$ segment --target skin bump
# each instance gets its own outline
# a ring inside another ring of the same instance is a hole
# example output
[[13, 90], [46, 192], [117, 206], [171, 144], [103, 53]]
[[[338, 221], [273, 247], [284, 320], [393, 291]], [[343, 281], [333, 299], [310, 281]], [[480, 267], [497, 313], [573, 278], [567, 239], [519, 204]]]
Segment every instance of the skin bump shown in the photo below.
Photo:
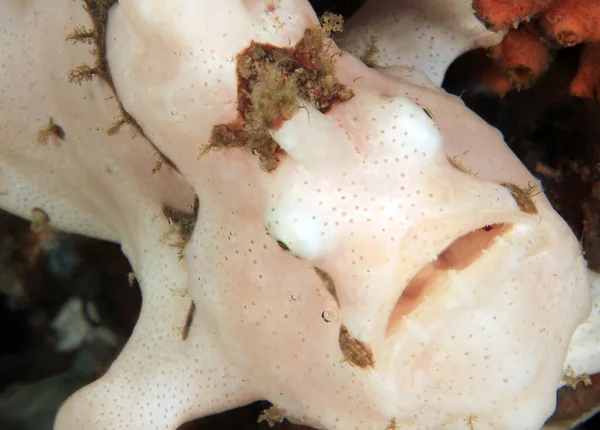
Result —
[[508, 189], [515, 200], [520, 210], [525, 213], [529, 214], [534, 215], [538, 214], [538, 210], [534, 201], [533, 198], [536, 194], [536, 187], [530, 185], [526, 188], [522, 188], [516, 185], [507, 183], [502, 184], [502, 186]]
[[344, 357], [344, 361], [348, 362], [352, 365], [364, 369], [374, 366], [375, 362], [370, 347], [363, 342], [355, 338], [351, 335], [346, 327], [343, 324], [340, 328], [339, 339], [339, 344]]
[[339, 307], [339, 300], [334, 282], [330, 275], [326, 272], [316, 267], [315, 266], [315, 271], [322, 281], [323, 285], [333, 298]]
[[196, 307], [195, 302], [192, 301], [186, 317], [185, 324], [182, 331], [182, 338], [185, 342], [189, 336], [190, 329], [193, 322], [196, 310]]

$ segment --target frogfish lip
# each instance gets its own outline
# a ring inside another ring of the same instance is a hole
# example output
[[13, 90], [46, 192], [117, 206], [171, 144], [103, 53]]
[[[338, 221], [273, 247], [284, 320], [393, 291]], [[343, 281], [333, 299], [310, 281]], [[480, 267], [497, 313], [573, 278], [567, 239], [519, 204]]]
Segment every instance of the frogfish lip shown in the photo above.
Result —
[[438, 253], [437, 257], [423, 266], [407, 283], [391, 312], [386, 329], [386, 338], [393, 337], [397, 332], [404, 317], [414, 313], [426, 303], [426, 298], [435, 294], [435, 286], [440, 284], [441, 278], [448, 277], [452, 273], [459, 272], [467, 269], [490, 250], [499, 238], [506, 235], [514, 226], [510, 223], [496, 223], [494, 224], [484, 225], [458, 237]]

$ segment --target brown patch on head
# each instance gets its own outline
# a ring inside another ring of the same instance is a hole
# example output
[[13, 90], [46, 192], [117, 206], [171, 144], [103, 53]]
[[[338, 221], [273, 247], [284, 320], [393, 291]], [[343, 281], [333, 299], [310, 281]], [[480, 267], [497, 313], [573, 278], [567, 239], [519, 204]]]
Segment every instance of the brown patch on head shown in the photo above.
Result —
[[[238, 84], [238, 120], [228, 124], [220, 124], [213, 127], [209, 144], [202, 153], [213, 149], [237, 147], [244, 147], [249, 149], [260, 158], [263, 169], [270, 171], [276, 168], [283, 151], [270, 135], [268, 130], [278, 128], [299, 109], [299, 99], [305, 100], [324, 113], [335, 104], [351, 99], [354, 94], [350, 89], [338, 81], [334, 73], [334, 66], [336, 58], [339, 54], [328, 52], [332, 43], [327, 37], [328, 30], [318, 27], [306, 30], [303, 38], [293, 47], [278, 47], [267, 44], [253, 42], [236, 57]], [[335, 27], [333, 19], [328, 25]]]
[[373, 357], [370, 347], [363, 342], [351, 336], [349, 332], [345, 326], [341, 324], [339, 336], [339, 344], [344, 357], [344, 361], [347, 361], [353, 365], [364, 369], [368, 367], [373, 367], [375, 363]]
[[503, 183], [502, 186], [508, 189], [515, 200], [520, 210], [525, 213], [533, 215], [539, 214], [534, 200], [533, 199], [534, 196], [541, 191], [537, 191], [537, 187], [530, 185], [527, 186], [527, 188], [522, 188], [516, 185], [508, 183]]
[[43, 145], [48, 143], [49, 139], [53, 136], [60, 140], [64, 139], [65, 135], [63, 128], [58, 125], [54, 122], [54, 118], [50, 117], [48, 123], [42, 128], [38, 132], [36, 138], [36, 143]]
[[317, 267], [314, 267], [315, 271], [322, 281], [323, 285], [333, 298], [338, 306], [340, 305], [335, 285], [333, 280], [330, 275], [326, 272], [322, 270]]

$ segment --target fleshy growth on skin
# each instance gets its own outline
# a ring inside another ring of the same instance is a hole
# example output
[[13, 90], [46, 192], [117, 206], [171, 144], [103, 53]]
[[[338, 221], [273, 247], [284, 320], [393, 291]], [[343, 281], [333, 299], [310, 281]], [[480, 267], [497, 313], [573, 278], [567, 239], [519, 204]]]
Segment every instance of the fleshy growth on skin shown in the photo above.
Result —
[[196, 306], [194, 301], [193, 303], [193, 300], [188, 311], [183, 329], [182, 328], [181, 334], [182, 338], [184, 341], [188, 339], [192, 323], [193, 323], [194, 318], [196, 310]]
[[476, 415], [470, 415], [464, 419], [465, 422], [469, 430], [476, 430], [475, 423], [477, 422], [478, 418]]
[[239, 119], [234, 123], [217, 125], [213, 128], [209, 144], [200, 155], [211, 149], [234, 147], [245, 147], [251, 149], [259, 157], [264, 170], [271, 171], [277, 167], [282, 150], [267, 130], [279, 127], [300, 108], [299, 99], [305, 100], [324, 113], [335, 104], [346, 101], [353, 97], [353, 92], [337, 80], [334, 73], [334, 64], [339, 54], [331, 51], [332, 42], [327, 36], [342, 29], [342, 19], [331, 14], [326, 14], [322, 19], [322, 26], [306, 30], [303, 37], [294, 48], [284, 48], [254, 42], [237, 56], [238, 96]]
[[535, 215], [539, 213], [534, 200], [532, 198], [540, 192], [535, 186], [529, 185], [525, 188], [522, 188], [516, 185], [508, 183], [502, 184], [502, 186], [506, 188], [510, 191], [518, 206], [521, 211], [528, 214]]
[[465, 167], [458, 158], [457, 156], [448, 156], [447, 158], [450, 164], [457, 169], [465, 173], [470, 174], [474, 174], [470, 170]]
[[191, 207], [192, 213], [183, 212], [169, 206], [163, 206], [163, 213], [168, 220], [169, 226], [163, 234], [162, 240], [178, 250], [178, 255], [180, 259], [184, 256], [184, 250], [192, 235], [198, 218], [199, 200], [196, 195], [193, 206]]
[[[120, 113], [106, 131], [109, 136], [117, 134], [124, 125], [128, 124], [133, 126], [139, 134], [147, 138], [141, 127], [132, 115], [127, 112], [118, 97], [112, 79], [106, 56], [106, 29], [109, 10], [119, 0], [83, 0], [83, 7], [92, 20], [93, 28], [89, 29], [81, 26], [76, 27], [70, 34], [66, 36], [66, 41], [94, 45], [90, 52], [95, 58], [94, 65], [83, 64], [70, 71], [68, 75], [69, 81], [80, 85], [84, 82], [99, 77], [109, 85], [115, 95]], [[175, 168], [172, 162], [165, 157], [158, 149], [157, 152], [163, 161], [171, 167]]]
[[315, 271], [322, 281], [323, 285], [333, 298], [339, 307], [339, 300], [334, 282], [330, 275], [324, 271], [316, 267], [315, 266]]
[[31, 211], [31, 231], [35, 233], [39, 233], [45, 231], [49, 229], [50, 221], [51, 221], [49, 216], [43, 209], [35, 207]]
[[577, 389], [578, 383], [582, 383], [586, 386], [592, 385], [592, 381], [590, 377], [587, 373], [584, 373], [577, 375], [571, 366], [568, 366], [563, 377], [563, 382], [568, 386], [573, 389]]
[[283, 422], [285, 418], [285, 411], [273, 405], [267, 409], [263, 410], [259, 416], [257, 420], [258, 423], [265, 422], [270, 426], [268, 427], [273, 427], [278, 424]]
[[399, 430], [400, 428], [400, 427], [396, 419], [397, 418], [392, 418], [389, 423], [385, 429], [386, 430]]
[[[89, 52], [95, 56], [95, 62], [93, 65], [83, 64], [70, 71], [68, 77], [69, 81], [80, 85], [85, 81], [91, 80], [97, 76], [109, 84], [115, 94], [117, 93], [113, 84], [106, 56], [106, 27], [108, 19], [108, 14], [110, 7], [118, 0], [83, 0], [84, 4], [84, 8], [92, 20], [93, 24], [93, 28], [77, 27], [65, 39], [74, 43], [94, 44], [94, 47]], [[113, 135], [119, 132], [120, 128], [126, 124], [131, 124], [143, 135], [142, 129], [132, 116], [126, 111], [120, 101], [118, 101], [120, 114], [107, 130], [108, 135]]]
[[153, 176], [155, 174], [161, 170], [164, 164], [164, 161], [161, 159], [156, 162], [152, 170], [152, 171]]
[[108, 83], [114, 89], [105, 53], [106, 53], [105, 39], [106, 37], [106, 28], [108, 17], [108, 12], [110, 8], [118, 0], [83, 0], [84, 4], [84, 8], [92, 20], [93, 24], [93, 28], [77, 27], [65, 39], [74, 43], [80, 43], [93, 44], [94, 48], [90, 51], [96, 58], [94, 65], [90, 65], [84, 64], [69, 72], [69, 81], [79, 84], [85, 80], [90, 80], [96, 76], [100, 77]]
[[320, 19], [321, 26], [327, 37], [331, 37], [334, 33], [338, 33], [343, 31], [343, 16], [335, 14], [329, 12], [325, 12]]
[[95, 30], [90, 30], [84, 27], [76, 27], [71, 34], [66, 37], [66, 40], [74, 42], [72, 43], [74, 44], [79, 42], [82, 43], [90, 44], [94, 43], [95, 35]]
[[59, 139], [64, 139], [65, 133], [62, 127], [55, 123], [53, 118], [51, 117], [46, 125], [38, 131], [36, 138], [36, 142], [41, 145], [46, 145], [53, 136]]
[[351, 335], [346, 327], [343, 324], [340, 328], [339, 339], [339, 344], [345, 361], [349, 362], [352, 365], [364, 369], [370, 367], [374, 367], [375, 362], [370, 347], [363, 342], [355, 338]]
[[367, 66], [372, 68], [377, 66], [375, 59], [380, 50], [377, 44], [377, 39], [375, 36], [371, 36], [360, 59]]

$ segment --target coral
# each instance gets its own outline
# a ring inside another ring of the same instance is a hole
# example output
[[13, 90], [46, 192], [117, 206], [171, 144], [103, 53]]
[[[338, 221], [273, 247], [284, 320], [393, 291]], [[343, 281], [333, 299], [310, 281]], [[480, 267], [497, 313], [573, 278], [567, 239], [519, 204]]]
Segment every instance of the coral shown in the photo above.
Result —
[[541, 24], [550, 36], [562, 46], [573, 46], [585, 42], [600, 41], [600, 3], [595, 0], [554, 0], [550, 6], [541, 14]]
[[473, 6], [476, 16], [490, 28], [497, 31], [517, 26], [522, 21], [527, 20], [547, 7], [553, 0], [473, 0]]
[[[597, 301], [598, 280], [589, 274], [577, 239], [537, 187], [537, 181], [505, 144], [500, 134], [415, 69], [370, 67], [339, 49], [326, 35], [310, 5], [303, 0], [213, 2], [186, 0], [120, 0], [107, 11], [104, 50], [90, 53], [88, 43], [71, 44], [71, 40], [95, 23], [93, 9], [70, 0], [9, 1], [0, 15], [1, 36], [8, 60], [0, 72], [0, 206], [29, 219], [34, 208], [46, 214], [44, 226], [86, 234], [120, 243], [143, 293], [142, 312], [129, 342], [106, 374], [65, 401], [56, 419], [56, 428], [174, 429], [189, 420], [267, 398], [290, 421], [327, 429], [440, 428], [540, 428], [555, 407], [556, 391], [569, 365], [576, 374], [598, 371], [597, 313], [591, 314], [591, 283]], [[453, 56], [479, 43], [488, 46], [498, 39], [476, 20], [469, 2], [414, 2], [403, 2], [412, 18], [419, 18], [449, 51], [411, 64], [441, 73]], [[70, 83], [69, 73], [84, 64], [95, 64], [101, 54], [111, 77]], [[48, 117], [64, 131], [55, 145], [38, 143], [39, 131], [48, 126]], [[118, 114], [133, 118], [116, 133], [107, 133]], [[276, 149], [277, 163], [266, 168], [262, 148]], [[252, 145], [237, 141], [240, 132], [252, 134]], [[325, 29], [338, 28], [336, 21], [323, 20]], [[382, 49], [375, 62], [390, 54]]]
[[[503, 2], [485, 1], [473, 2], [479, 17], [496, 29], [505, 28], [511, 25], [517, 26], [524, 18], [533, 20], [529, 23], [522, 24], [516, 29], [509, 31], [501, 43], [492, 49], [493, 55], [499, 62], [512, 82], [512, 88], [519, 90], [530, 87], [547, 68], [549, 63], [548, 44], [552, 43], [560, 47], [572, 47], [583, 43], [580, 70], [571, 85], [571, 93], [576, 96], [598, 100], [593, 88], [598, 85], [599, 77], [594, 73], [595, 43], [600, 41], [600, 3], [595, 0], [555, 0], [548, 2], [533, 1], [519, 2], [508, 5]], [[491, 74], [488, 80], [492, 86], [497, 83], [495, 71], [491, 69], [485, 72]]]
[[[522, 90], [531, 87], [548, 68], [555, 47], [571, 47], [582, 43], [589, 44], [600, 41], [600, 2], [593, 0], [517, 0], [509, 1], [487, 0], [428, 1], [406, 0], [399, 1], [385, 0], [371, 0], [355, 14], [346, 26], [346, 31], [337, 40], [341, 47], [359, 57], [370, 67], [399, 65], [404, 66], [416, 66], [426, 73], [435, 83], [440, 84], [451, 61], [467, 51], [478, 48], [489, 48], [490, 55], [497, 60], [499, 68], [484, 63], [480, 83], [502, 98], [509, 90]], [[597, 80], [588, 70], [582, 71], [581, 76], [586, 75], [586, 88], [594, 88]], [[580, 96], [594, 99], [594, 94], [587, 92], [578, 80], [573, 85], [581, 87]], [[502, 73], [510, 83], [509, 89]], [[582, 59], [582, 68], [586, 61]]]
[[500, 44], [488, 49], [490, 57], [495, 58], [504, 70], [513, 88], [518, 89], [525, 89], [530, 87], [537, 79], [540, 75], [546, 71], [549, 65], [549, 55], [548, 48], [541, 38], [541, 34], [534, 27], [527, 25], [521, 25], [518, 29], [509, 31]]
[[596, 43], [591, 43], [584, 45], [580, 57], [580, 61], [579, 68], [577, 73], [571, 82], [569, 90], [570, 94], [577, 97], [586, 98], [600, 101], [600, 42]]

